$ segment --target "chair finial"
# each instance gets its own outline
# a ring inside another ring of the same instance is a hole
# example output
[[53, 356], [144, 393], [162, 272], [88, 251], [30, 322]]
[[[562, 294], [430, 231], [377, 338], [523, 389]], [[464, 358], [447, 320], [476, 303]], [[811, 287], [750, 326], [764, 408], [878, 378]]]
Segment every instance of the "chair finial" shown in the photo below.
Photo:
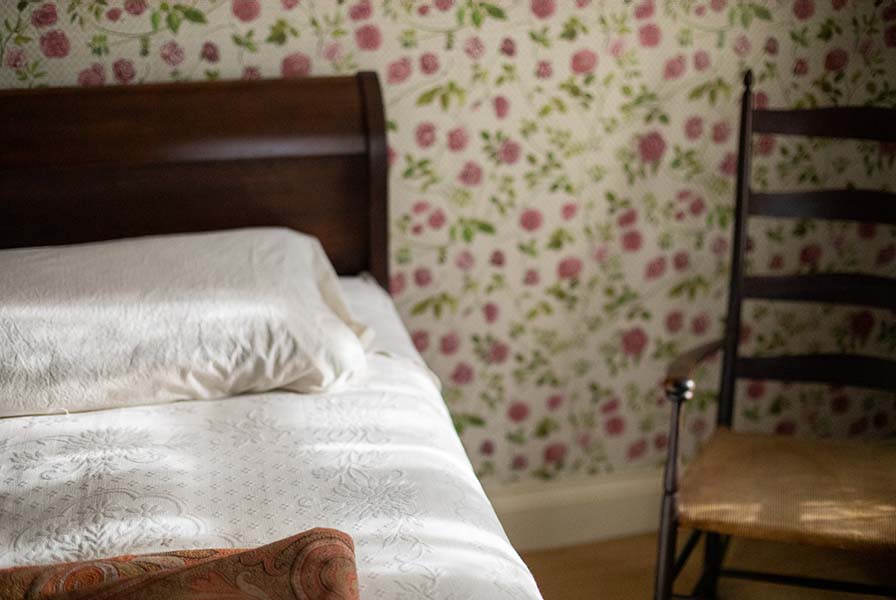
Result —
[[753, 74], [751, 69], [748, 69], [744, 74], [743, 81], [744, 87], [749, 90], [752, 86], [753, 80]]

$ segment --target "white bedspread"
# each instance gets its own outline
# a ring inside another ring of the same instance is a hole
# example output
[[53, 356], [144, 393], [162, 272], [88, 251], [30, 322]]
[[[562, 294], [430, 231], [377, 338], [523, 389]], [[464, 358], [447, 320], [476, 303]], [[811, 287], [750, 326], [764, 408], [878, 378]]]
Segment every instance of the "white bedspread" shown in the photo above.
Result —
[[189, 548], [257, 546], [319, 525], [344, 530], [355, 539], [362, 599], [540, 599], [532, 576], [508, 542], [459, 442], [436, 384], [421, 362], [387, 297], [368, 283], [356, 279], [343, 282], [353, 313], [380, 333], [365, 378], [336, 393], [309, 395], [276, 392], [225, 399], [107, 410], [92, 413], [0, 419], [0, 567]]

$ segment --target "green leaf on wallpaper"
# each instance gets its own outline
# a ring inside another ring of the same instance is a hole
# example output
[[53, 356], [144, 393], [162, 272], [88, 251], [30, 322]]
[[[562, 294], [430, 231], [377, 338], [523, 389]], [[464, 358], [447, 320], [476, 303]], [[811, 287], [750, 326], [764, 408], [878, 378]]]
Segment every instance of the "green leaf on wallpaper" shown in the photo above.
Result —
[[752, 10], [754, 15], [761, 20], [770, 21], [772, 20], [772, 15], [768, 8], [759, 4], [755, 3], [751, 3], [750, 6]]
[[560, 427], [556, 420], [549, 417], [544, 417], [537, 425], [534, 431], [535, 438], [546, 438], [554, 431], [558, 430]]
[[160, 11], [156, 11], [158, 10], [152, 12], [150, 19], [150, 21], [153, 32], [155, 32], [159, 30], [161, 26], [161, 21], [162, 17]]
[[88, 47], [93, 55], [100, 56], [108, 55], [109, 51], [108, 40], [106, 35], [95, 35], [88, 41]]
[[254, 30], [249, 30], [244, 37], [236, 34], [232, 34], [232, 40], [235, 45], [253, 53], [258, 51], [258, 46], [254, 39]]
[[295, 38], [299, 38], [299, 31], [294, 27], [289, 24], [286, 20], [281, 18], [271, 25], [269, 34], [265, 41], [277, 45], [284, 45], [290, 37]]
[[672, 287], [669, 292], [670, 297], [676, 297], [685, 296], [690, 300], [694, 300], [700, 292], [708, 292], [710, 287], [708, 281], [701, 275], [697, 275], [685, 279]]
[[142, 35], [139, 40], [140, 47], [139, 54], [141, 57], [145, 57], [149, 55], [150, 45], [150, 38], [146, 35]]
[[459, 435], [468, 427], [481, 427], [485, 426], [485, 421], [481, 416], [469, 413], [461, 413], [457, 414], [453, 414], [452, 417], [453, 423], [456, 430]]
[[689, 93], [688, 98], [692, 100], [700, 99], [705, 96], [709, 101], [711, 105], [715, 105], [720, 95], [724, 94], [726, 99], [731, 99], [732, 89], [730, 84], [720, 77], [713, 80], [710, 80], [693, 88]]
[[179, 11], [187, 21], [198, 24], [206, 24], [207, 20], [204, 13], [200, 10], [193, 7], [180, 4], [175, 5], [175, 9]]
[[800, 29], [795, 29], [790, 31], [790, 39], [797, 45], [804, 48], [808, 47], [808, 27], [804, 27]]
[[166, 19], [166, 23], [168, 27], [175, 35], [178, 31], [182, 22], [183, 18], [182, 14], [176, 11], [172, 11], [167, 14]]
[[489, 16], [493, 18], [502, 20], [506, 19], [506, 14], [504, 10], [496, 5], [488, 2], [482, 2], [480, 5], [486, 12]]
[[570, 17], [564, 24], [559, 38], [569, 41], [575, 40], [579, 34], [583, 34], [587, 33], [588, 29], [586, 25], [581, 20], [576, 17]]
[[530, 30], [529, 35], [530, 39], [534, 42], [546, 48], [551, 48], [551, 42], [548, 33], [547, 27], [543, 27], [540, 31], [536, 31]]

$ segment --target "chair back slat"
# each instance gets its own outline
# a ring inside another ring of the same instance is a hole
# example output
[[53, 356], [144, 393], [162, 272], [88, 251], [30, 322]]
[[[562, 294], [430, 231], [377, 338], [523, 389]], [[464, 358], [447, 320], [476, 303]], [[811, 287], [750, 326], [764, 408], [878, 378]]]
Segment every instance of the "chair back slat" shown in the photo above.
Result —
[[862, 139], [882, 141], [896, 141], [896, 121], [893, 117], [893, 109], [859, 106], [786, 110], [753, 110], [752, 132], [759, 133], [849, 139]]
[[782, 276], [748, 276], [743, 279], [742, 292], [745, 298], [842, 304], [896, 310], [896, 279], [853, 273], [823, 273], [817, 274]]
[[896, 390], [896, 361], [862, 355], [844, 354], [817, 354], [751, 357], [739, 357], [736, 366], [737, 378], [817, 383], [848, 386], [891, 391]]
[[877, 190], [855, 189], [832, 189], [794, 192], [751, 193], [749, 200], [749, 214], [753, 216], [781, 217], [786, 218], [814, 218], [836, 220], [848, 220], [892, 224], [896, 224], [896, 193]]

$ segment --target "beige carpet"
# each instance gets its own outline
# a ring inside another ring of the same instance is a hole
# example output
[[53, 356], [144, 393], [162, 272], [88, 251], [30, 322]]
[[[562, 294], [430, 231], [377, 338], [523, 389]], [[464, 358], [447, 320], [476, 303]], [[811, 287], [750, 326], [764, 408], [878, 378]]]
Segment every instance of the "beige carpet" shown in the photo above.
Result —
[[[652, 598], [655, 555], [655, 537], [650, 535], [545, 551], [523, 553], [523, 558], [532, 571], [546, 600], [648, 600]], [[896, 557], [872, 557], [813, 548], [742, 540], [734, 540], [729, 551], [725, 566], [830, 578], [838, 578], [870, 582], [886, 582], [896, 585]], [[721, 580], [719, 590], [720, 600], [858, 600], [863, 596], [731, 580]], [[689, 592], [698, 574], [702, 551], [697, 548], [685, 571], [679, 578], [676, 592]]]

